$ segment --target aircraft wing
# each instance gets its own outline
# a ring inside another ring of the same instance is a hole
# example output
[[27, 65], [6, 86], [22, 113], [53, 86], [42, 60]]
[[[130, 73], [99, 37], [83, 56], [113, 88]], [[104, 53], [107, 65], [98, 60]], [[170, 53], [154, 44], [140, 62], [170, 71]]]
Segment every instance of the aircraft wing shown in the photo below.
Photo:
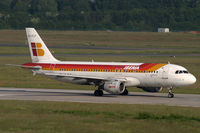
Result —
[[91, 76], [79, 75], [68, 75], [64, 73], [44, 73], [44, 75], [49, 76], [65, 77], [76, 78], [84, 79], [97, 80], [106, 81], [115, 80], [119, 80], [123, 82], [127, 81], [126, 80], [125, 78], [121, 78], [109, 77], [106, 78], [102, 77]]
[[[46, 76], [50, 76], [65, 77], [75, 78], [84, 79], [96, 80], [103, 81], [118, 80], [122, 82], [125, 82], [126, 80], [126, 78], [120, 77], [121, 78], [111, 77], [105, 77], [107, 78], [94, 76], [76, 75], [68, 75], [65, 73], [54, 73], [50, 72], [52, 73], [42, 73]], [[7, 64], [5, 65], [18, 67], [26, 69], [37, 70], [42, 69], [42, 67], [40, 66], [27, 66], [21, 65], [11, 64]]]

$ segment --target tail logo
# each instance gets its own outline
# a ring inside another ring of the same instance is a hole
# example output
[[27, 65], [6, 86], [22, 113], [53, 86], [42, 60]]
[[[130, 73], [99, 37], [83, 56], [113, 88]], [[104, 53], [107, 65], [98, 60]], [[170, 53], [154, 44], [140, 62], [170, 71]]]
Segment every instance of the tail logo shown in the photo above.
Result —
[[32, 50], [33, 56], [44, 56], [44, 50], [42, 48], [42, 44], [40, 43], [31, 43]]

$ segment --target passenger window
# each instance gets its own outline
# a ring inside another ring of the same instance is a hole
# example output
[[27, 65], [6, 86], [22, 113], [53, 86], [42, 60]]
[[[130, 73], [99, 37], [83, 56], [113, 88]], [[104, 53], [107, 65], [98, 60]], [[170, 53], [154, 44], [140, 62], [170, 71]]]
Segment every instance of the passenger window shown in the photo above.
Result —
[[179, 74], [183, 73], [183, 71], [179, 71]]
[[179, 72], [178, 69], [175, 73], [176, 74], [180, 73]]

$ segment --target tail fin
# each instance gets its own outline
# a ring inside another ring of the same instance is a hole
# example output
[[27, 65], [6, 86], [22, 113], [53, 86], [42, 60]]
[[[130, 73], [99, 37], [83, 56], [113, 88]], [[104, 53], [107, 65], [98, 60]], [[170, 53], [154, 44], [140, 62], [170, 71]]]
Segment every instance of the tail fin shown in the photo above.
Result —
[[33, 28], [26, 28], [26, 32], [28, 40], [29, 47], [31, 55], [32, 61], [34, 63], [50, 63], [57, 62], [58, 60], [54, 58], [52, 54], [51, 54], [49, 50], [46, 46], [42, 39], [40, 37], [36, 30]]

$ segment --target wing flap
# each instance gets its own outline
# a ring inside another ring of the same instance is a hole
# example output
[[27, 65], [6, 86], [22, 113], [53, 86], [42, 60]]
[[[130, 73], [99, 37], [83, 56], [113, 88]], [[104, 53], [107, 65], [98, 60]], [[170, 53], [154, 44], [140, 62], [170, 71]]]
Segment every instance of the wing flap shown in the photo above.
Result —
[[44, 73], [44, 75], [48, 76], [52, 76], [65, 77], [77, 78], [88, 79], [102, 80], [104, 81], [109, 80], [111, 79], [109, 78], [110, 79], [106, 78], [93, 76], [79, 75], [70, 75], [72, 74], [69, 75], [65, 73]]

